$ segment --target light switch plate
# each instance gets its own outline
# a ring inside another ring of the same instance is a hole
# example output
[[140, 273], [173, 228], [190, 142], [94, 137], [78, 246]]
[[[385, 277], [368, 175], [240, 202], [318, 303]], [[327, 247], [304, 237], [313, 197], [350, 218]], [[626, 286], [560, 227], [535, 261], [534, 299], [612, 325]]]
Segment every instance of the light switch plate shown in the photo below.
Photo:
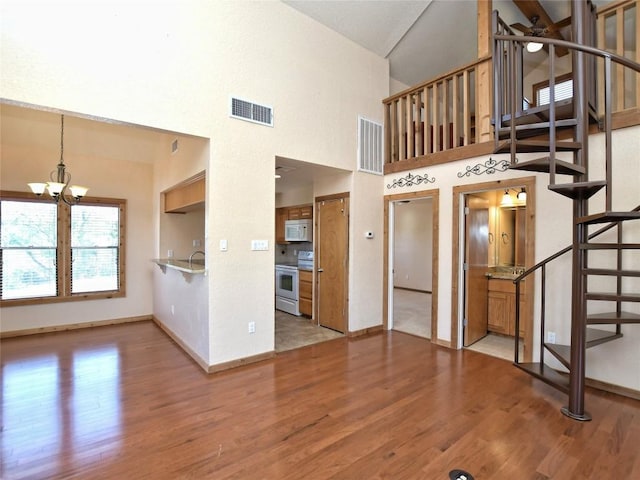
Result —
[[267, 251], [268, 249], [268, 240], [252, 240], [251, 243], [251, 250], [254, 251]]
[[221, 251], [227, 251], [228, 249], [228, 243], [226, 239], [221, 239], [219, 243], [220, 252]]

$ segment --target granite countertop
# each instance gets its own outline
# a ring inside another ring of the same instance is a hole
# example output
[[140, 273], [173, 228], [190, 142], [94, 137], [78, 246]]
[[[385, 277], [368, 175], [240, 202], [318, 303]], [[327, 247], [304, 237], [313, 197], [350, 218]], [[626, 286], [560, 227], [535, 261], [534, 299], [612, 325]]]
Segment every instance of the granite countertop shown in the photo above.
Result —
[[195, 259], [190, 262], [186, 259], [163, 258], [161, 259], [153, 259], [152, 261], [158, 265], [163, 269], [168, 268], [180, 271], [184, 273], [199, 274], [204, 274], [206, 271], [204, 260], [200, 259]]
[[524, 271], [524, 267], [492, 267], [485, 274], [486, 278], [493, 279], [514, 280]]

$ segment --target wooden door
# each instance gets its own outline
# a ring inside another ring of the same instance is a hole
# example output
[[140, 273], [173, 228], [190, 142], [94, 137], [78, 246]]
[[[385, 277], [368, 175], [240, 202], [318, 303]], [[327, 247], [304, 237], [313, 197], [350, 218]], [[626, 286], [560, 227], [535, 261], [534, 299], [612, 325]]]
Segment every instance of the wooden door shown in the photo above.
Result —
[[485, 336], [488, 331], [488, 278], [484, 275], [488, 272], [489, 228], [489, 215], [488, 200], [472, 195], [465, 195], [465, 202], [465, 289], [464, 346], [469, 346]]
[[343, 333], [347, 331], [348, 294], [348, 231], [349, 197], [343, 197], [317, 201], [316, 208], [316, 274], [317, 316], [320, 325]]

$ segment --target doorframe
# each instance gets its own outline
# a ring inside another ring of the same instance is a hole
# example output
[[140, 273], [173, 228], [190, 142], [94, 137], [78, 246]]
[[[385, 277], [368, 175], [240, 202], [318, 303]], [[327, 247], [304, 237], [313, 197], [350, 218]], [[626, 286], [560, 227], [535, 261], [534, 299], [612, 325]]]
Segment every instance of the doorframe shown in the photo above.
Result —
[[[526, 187], [527, 201], [525, 264], [528, 269], [535, 264], [535, 240], [536, 176], [530, 176], [453, 187], [452, 228], [452, 296], [451, 347], [457, 349], [461, 348], [462, 315], [464, 302], [464, 288], [459, 288], [462, 276], [461, 254], [464, 250], [461, 246], [464, 233], [464, 226], [460, 223], [465, 219], [461, 214], [461, 201], [464, 194], [519, 187]], [[532, 361], [533, 355], [533, 311], [535, 287], [533, 278], [525, 283], [524, 293], [528, 300], [526, 304], [527, 308], [524, 317], [524, 350], [523, 361], [528, 362]]]
[[426, 198], [432, 198], [432, 227], [433, 231], [432, 248], [432, 287], [431, 322], [431, 342], [438, 344], [437, 328], [438, 324], [437, 312], [438, 308], [438, 283], [439, 263], [438, 259], [439, 241], [439, 189], [432, 189], [400, 194], [384, 195], [384, 239], [383, 244], [384, 252], [383, 275], [383, 330], [389, 330], [389, 310], [393, 303], [392, 299], [393, 293], [393, 277], [390, 273], [393, 263], [390, 259], [392, 255], [394, 228], [394, 203], [403, 200], [414, 200]]

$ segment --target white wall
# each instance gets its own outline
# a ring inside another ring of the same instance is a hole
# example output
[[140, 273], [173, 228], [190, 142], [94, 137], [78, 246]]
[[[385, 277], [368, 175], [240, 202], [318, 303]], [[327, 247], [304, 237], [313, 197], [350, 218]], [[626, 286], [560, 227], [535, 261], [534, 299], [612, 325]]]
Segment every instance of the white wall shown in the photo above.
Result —
[[432, 214], [433, 210], [431, 198], [422, 200], [414, 200], [407, 204], [395, 203], [394, 216], [394, 286], [432, 292], [432, 261], [433, 235]]
[[[169, 135], [154, 165], [152, 202], [154, 210], [154, 230], [156, 234], [153, 258], [167, 258], [169, 249], [173, 250], [174, 258], [188, 258], [191, 253], [197, 250], [205, 251], [206, 241], [206, 208], [211, 206], [207, 203], [204, 209], [182, 214], [163, 213], [162, 206], [161, 192], [184, 181], [205, 170], [209, 159], [209, 141], [195, 137], [179, 137], [178, 150], [171, 154], [171, 143], [175, 137]], [[188, 347], [201, 365], [208, 365], [210, 327], [208, 319], [208, 291], [209, 277], [205, 275], [183, 273], [169, 269], [163, 270], [155, 266], [153, 272], [153, 315]], [[201, 240], [201, 247], [193, 247], [193, 240]]]
[[[452, 277], [460, 272], [451, 272], [452, 246], [452, 187], [536, 175], [536, 211], [535, 258], [538, 262], [572, 243], [572, 201], [547, 190], [548, 175], [529, 172], [508, 171], [491, 174], [464, 176], [465, 167], [484, 163], [490, 156], [484, 156], [410, 171], [415, 175], [427, 174], [437, 180], [428, 187], [440, 190], [439, 218], [438, 339], [450, 342], [451, 324], [459, 320], [452, 318], [451, 303]], [[636, 366], [640, 364], [640, 325], [624, 325], [624, 337], [619, 340], [587, 350], [587, 377], [640, 391], [640, 374]], [[615, 131], [613, 135], [614, 159], [613, 175], [615, 188], [614, 209], [629, 210], [640, 204], [637, 180], [640, 176], [640, 165], [637, 161], [637, 153], [640, 149], [640, 126]], [[571, 256], [564, 256], [552, 263], [547, 270], [547, 289], [546, 306], [547, 330], [556, 331], [557, 342], [567, 344], [570, 337], [570, 304], [567, 300], [571, 294]], [[590, 136], [591, 179], [602, 178], [603, 135]], [[534, 308], [534, 358], [538, 356], [540, 305], [540, 279], [536, 277], [536, 290]], [[640, 237], [640, 223], [628, 221], [625, 227], [625, 240], [636, 243]], [[603, 210], [603, 194], [599, 193], [592, 199], [590, 208], [593, 213]], [[626, 268], [640, 270], [640, 256], [632, 254], [626, 257]], [[634, 278], [625, 280], [625, 291], [640, 292], [640, 282]], [[420, 186], [405, 187], [402, 191], [387, 188], [384, 194], [396, 194], [423, 190]], [[385, 175], [385, 186], [410, 172]], [[640, 305], [627, 303], [624, 310], [640, 313]], [[491, 155], [494, 160], [506, 159], [507, 155]], [[524, 161], [534, 154], [521, 154], [520, 158]]]
[[[388, 62], [279, 2], [226, 2], [170, 1], [155, 3], [142, 0], [126, 2], [101, 1], [50, 5], [34, 0], [7, 0], [2, 7], [1, 90], [7, 99], [204, 137], [211, 140], [208, 162], [206, 233], [208, 278], [209, 366], [274, 350], [273, 246], [267, 252], [251, 252], [251, 239], [274, 239], [274, 159], [278, 155], [353, 171], [355, 167], [358, 114], [382, 121], [381, 99], [389, 95]], [[382, 256], [379, 252], [372, 258], [354, 252], [351, 267], [353, 309], [365, 304], [366, 321], [353, 314], [354, 326], [380, 321], [381, 307], [370, 301], [371, 292], [380, 292], [382, 282], [368, 283], [381, 274]], [[357, 179], [349, 186], [356, 211], [362, 211], [362, 219], [352, 218], [353, 232], [382, 225], [380, 206], [373, 213], [359, 207], [359, 203], [381, 205], [381, 177], [371, 180]], [[230, 94], [275, 107], [275, 123], [272, 129], [228, 117]], [[228, 239], [229, 251], [221, 253], [217, 247], [220, 239]], [[246, 323], [256, 322], [256, 334], [248, 335]], [[379, 236], [369, 247], [382, 243]]]

